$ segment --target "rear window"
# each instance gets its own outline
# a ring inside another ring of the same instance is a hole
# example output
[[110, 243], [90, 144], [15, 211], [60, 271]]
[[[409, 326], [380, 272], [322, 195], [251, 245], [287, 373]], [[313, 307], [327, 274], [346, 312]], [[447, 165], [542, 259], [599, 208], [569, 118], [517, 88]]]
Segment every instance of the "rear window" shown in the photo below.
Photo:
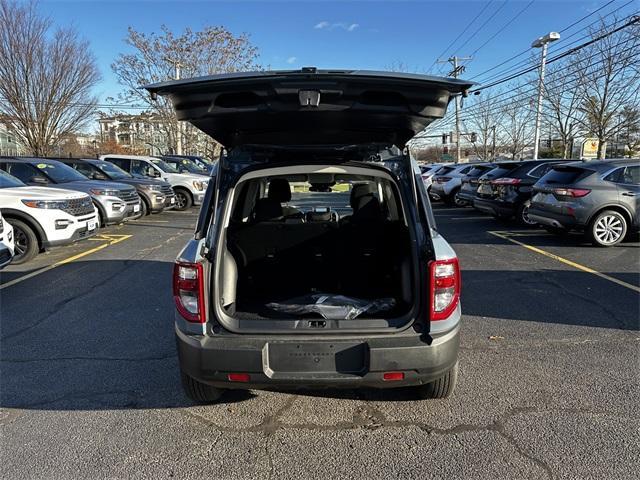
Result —
[[525, 163], [521, 165], [517, 168], [512, 170], [509, 174], [509, 177], [516, 178], [525, 178], [527, 177], [539, 179], [552, 167], [553, 163], [545, 162], [546, 163], [530, 164]]
[[456, 168], [454, 167], [442, 167], [441, 169], [437, 171], [437, 174], [440, 175], [446, 174], [453, 171]]
[[504, 164], [497, 167], [485, 173], [488, 178], [498, 178], [510, 173], [513, 170], [519, 166], [519, 164]]
[[549, 184], [560, 184], [565, 185], [574, 183], [589, 171], [580, 168], [570, 167], [554, 167], [540, 180], [543, 182]]
[[476, 166], [471, 169], [467, 174], [467, 176], [475, 178], [479, 177], [490, 170], [494, 168], [493, 166]]

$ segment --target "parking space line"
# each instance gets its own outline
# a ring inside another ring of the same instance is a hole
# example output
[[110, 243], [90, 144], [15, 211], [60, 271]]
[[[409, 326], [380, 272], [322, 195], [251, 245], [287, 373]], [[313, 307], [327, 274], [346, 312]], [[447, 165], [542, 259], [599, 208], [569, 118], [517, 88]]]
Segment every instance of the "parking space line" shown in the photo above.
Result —
[[589, 273], [616, 284], [634, 291], [640, 293], [640, 287], [628, 283], [597, 271], [585, 266], [559, 256], [536, 247], [529, 245], [510, 237], [510, 232], [506, 231], [496, 232], [498, 231], [488, 231], [488, 233], [523, 247], [534, 252], [548, 257], [582, 271]]
[[108, 242], [59, 261], [53, 264], [34, 271], [15, 279], [0, 285], [0, 290], [12, 286], [25, 280], [29, 279], [58, 267], [74, 261], [103, 249], [107, 247], [118, 243], [132, 237], [132, 235], [125, 235], [106, 234], [93, 237], [97, 240], [102, 240]]

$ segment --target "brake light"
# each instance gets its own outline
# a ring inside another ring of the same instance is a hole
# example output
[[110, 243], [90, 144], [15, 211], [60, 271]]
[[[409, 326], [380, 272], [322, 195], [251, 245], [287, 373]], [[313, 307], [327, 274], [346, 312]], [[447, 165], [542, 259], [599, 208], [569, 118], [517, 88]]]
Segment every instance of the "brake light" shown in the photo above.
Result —
[[437, 183], [445, 183], [451, 180], [451, 177], [437, 177], [436, 180]]
[[521, 183], [521, 179], [504, 177], [503, 178], [499, 178], [492, 181], [491, 183], [498, 185], [517, 185]]
[[430, 304], [431, 320], [435, 321], [447, 319], [456, 308], [459, 302], [461, 282], [458, 259], [454, 258], [447, 260], [438, 260], [430, 262], [429, 266], [430, 274]]
[[199, 323], [206, 323], [206, 316], [204, 310], [204, 282], [202, 265], [198, 263], [176, 262], [174, 266], [173, 279], [173, 294], [176, 307], [181, 316], [190, 322]]
[[554, 194], [558, 196], [571, 197], [578, 198], [583, 197], [590, 193], [591, 190], [587, 189], [563, 188], [557, 188], [553, 190]]

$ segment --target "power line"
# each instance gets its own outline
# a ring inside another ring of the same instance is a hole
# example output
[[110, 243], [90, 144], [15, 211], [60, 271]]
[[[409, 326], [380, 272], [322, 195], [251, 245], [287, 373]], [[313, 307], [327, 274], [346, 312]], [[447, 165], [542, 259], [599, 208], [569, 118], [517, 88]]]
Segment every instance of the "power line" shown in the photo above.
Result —
[[502, 10], [507, 3], [507, 1], [504, 1], [488, 19], [469, 37], [463, 44], [458, 47], [457, 51], [461, 51], [463, 47], [467, 45], [472, 38], [474, 38], [477, 33], [491, 20]]
[[533, 4], [535, 0], [532, 0], [522, 9], [504, 25], [497, 31], [479, 47], [472, 53], [472, 56], [475, 56], [476, 53], [494, 39], [495, 37], [501, 33], [519, 17], [523, 13]]
[[[505, 74], [516, 71], [521, 67], [530, 63], [532, 59], [524, 59], [516, 64], [484, 79], [483, 82], [490, 82], [500, 77]], [[549, 50], [554, 53], [561, 49], [578, 43], [588, 38], [592, 38], [592, 34], [586, 34], [570, 43], [561, 45], [555, 48], [552, 46]], [[603, 26], [606, 31], [607, 30], [624, 21], [632, 16], [633, 14], [631, 16], [616, 20], [608, 25]], [[558, 43], [568, 39], [580, 33], [581, 32], [577, 32], [564, 39], [561, 39]], [[526, 50], [527, 53], [532, 52], [530, 48]], [[475, 77], [471, 77], [471, 79], [477, 78], [483, 74], [481, 74]], [[600, 20], [593, 23], [600, 23]], [[482, 73], [488, 72], [488, 70]], [[568, 49], [563, 51], [568, 51]]]
[[[532, 49], [527, 48], [496, 65], [471, 77], [470, 80], [476, 79], [485, 75], [485, 74], [498, 68], [525, 54], [529, 53]], [[579, 20], [560, 30], [560, 33], [564, 32], [605, 8], [616, 0], [610, 0], [609, 2], [596, 10], [584, 16]], [[629, 5], [635, 2], [637, 0], [628, 0], [626, 3], [602, 16], [597, 20], [588, 25], [586, 28], [600, 22], [602, 19], [612, 15]], [[562, 39], [558, 43], [565, 41], [584, 30], [584, 28], [567, 37]], [[515, 67], [509, 67], [509, 69], [504, 70], [503, 73], [508, 71]]]
[[[545, 62], [548, 64], [552, 63], [576, 52], [621, 30], [640, 21], [640, 17], [634, 15], [633, 18], [624, 24], [612, 30], [590, 40], [591, 41], [586, 42], [553, 57]], [[539, 68], [538, 64], [511, 75], [507, 77], [469, 91], [471, 93], [481, 91], [506, 82], [530, 72], [534, 71]]]
[[469, 22], [460, 34], [440, 53], [435, 59], [429, 68], [427, 72], [431, 72], [433, 68], [436, 64], [439, 58], [444, 56], [449, 50], [455, 42], [457, 42], [471, 26], [484, 12], [494, 0], [490, 0], [489, 2], [485, 4], [478, 14]]

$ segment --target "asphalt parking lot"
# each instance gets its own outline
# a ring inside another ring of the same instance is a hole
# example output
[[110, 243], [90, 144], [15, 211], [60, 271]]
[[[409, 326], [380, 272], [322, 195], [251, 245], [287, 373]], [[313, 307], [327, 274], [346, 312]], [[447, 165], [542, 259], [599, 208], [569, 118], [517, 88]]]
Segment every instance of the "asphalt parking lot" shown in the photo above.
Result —
[[410, 390], [364, 391], [232, 392], [214, 406], [193, 406], [181, 392], [173, 336], [172, 261], [190, 235], [197, 213], [168, 212], [103, 230], [97, 238], [43, 255], [21, 267], [10, 267], [1, 273], [0, 426], [2, 433], [0, 478], [327, 478], [636, 478], [640, 467], [640, 375], [640, 266], [640, 243], [632, 241], [612, 249], [595, 249], [576, 236], [562, 238], [496, 221], [473, 210], [435, 206], [438, 228], [459, 254], [463, 271], [463, 329], [459, 386], [450, 400], [418, 401]]

